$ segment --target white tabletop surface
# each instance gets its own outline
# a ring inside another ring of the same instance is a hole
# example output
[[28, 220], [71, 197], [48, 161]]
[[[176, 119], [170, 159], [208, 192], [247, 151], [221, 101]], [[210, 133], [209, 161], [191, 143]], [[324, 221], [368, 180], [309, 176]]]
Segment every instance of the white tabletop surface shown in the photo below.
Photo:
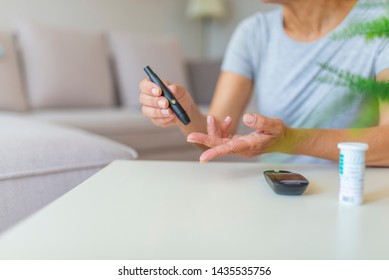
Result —
[[[133, 161], [116, 161], [62, 197], [0, 236], [0, 259], [389, 259], [389, 168], [370, 168], [366, 170], [365, 189], [365, 203], [361, 206], [349, 206], [338, 203], [338, 170], [336, 165], [327, 166], [273, 165], [254, 163], [216, 163], [200, 164], [195, 162]], [[285, 169], [303, 174], [311, 183], [303, 196], [281, 196], [273, 193], [261, 173], [268, 169]]]

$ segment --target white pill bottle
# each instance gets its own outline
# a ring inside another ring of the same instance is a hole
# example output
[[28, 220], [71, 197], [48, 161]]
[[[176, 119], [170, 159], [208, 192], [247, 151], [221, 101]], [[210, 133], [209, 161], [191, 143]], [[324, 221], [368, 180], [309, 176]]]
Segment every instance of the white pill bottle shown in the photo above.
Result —
[[345, 142], [337, 144], [340, 150], [339, 167], [340, 184], [339, 201], [342, 203], [354, 205], [361, 205], [363, 202], [364, 180], [365, 164], [365, 154], [368, 149], [368, 145], [366, 143], [352, 142]]

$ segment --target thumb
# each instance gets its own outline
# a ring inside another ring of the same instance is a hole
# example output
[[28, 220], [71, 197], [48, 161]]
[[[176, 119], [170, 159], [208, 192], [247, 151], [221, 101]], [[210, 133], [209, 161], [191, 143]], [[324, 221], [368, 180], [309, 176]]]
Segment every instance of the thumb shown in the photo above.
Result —
[[277, 120], [275, 119], [268, 118], [264, 116], [257, 114], [245, 114], [243, 117], [243, 122], [248, 126], [251, 128], [265, 132], [270, 132], [274, 130], [278, 125]]
[[180, 88], [177, 84], [170, 84], [167, 86], [177, 99], [182, 99], [185, 94], [185, 88], [184, 90], [181, 86]]

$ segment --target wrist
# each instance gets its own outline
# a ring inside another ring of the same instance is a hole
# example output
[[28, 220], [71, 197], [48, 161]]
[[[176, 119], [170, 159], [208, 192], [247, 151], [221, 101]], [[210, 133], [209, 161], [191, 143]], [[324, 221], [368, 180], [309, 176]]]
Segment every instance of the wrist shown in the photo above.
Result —
[[203, 114], [200, 110], [198, 106], [193, 102], [188, 106], [187, 107], [186, 111], [191, 121], [187, 126], [180, 122], [179, 121], [178, 126], [182, 132], [186, 135], [190, 134], [192, 132], [201, 132], [205, 133], [206, 131], [206, 115]]
[[286, 127], [283, 140], [281, 146], [280, 144], [280, 148], [279, 152], [287, 154], [295, 155], [298, 154], [305, 154], [305, 150], [309, 147], [311, 141], [313, 140], [314, 134], [312, 129], [301, 129]]

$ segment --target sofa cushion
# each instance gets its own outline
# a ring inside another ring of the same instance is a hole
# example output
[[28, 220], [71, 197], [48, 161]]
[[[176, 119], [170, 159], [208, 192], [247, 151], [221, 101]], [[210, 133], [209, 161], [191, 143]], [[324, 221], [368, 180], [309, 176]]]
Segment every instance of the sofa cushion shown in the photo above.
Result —
[[136, 151], [129, 147], [90, 133], [76, 129], [34, 121], [21, 117], [0, 114], [0, 156], [2, 160], [0, 167], [0, 231], [35, 211], [77, 185], [110, 162], [117, 159], [134, 159], [138, 157]]
[[19, 41], [24, 64], [27, 83], [27, 91], [30, 102], [31, 108], [86, 107], [106, 107], [115, 104], [115, 98], [107, 48], [103, 33], [63, 28], [34, 23], [18, 23], [18, 30]]
[[185, 64], [181, 47], [177, 38], [172, 36], [146, 36], [142, 37], [127, 33], [114, 33], [110, 35], [110, 41], [118, 79], [119, 89], [119, 94], [122, 105], [129, 107], [139, 107], [139, 82], [147, 77], [142, 68], [148, 65], [159, 75], [161, 79], [166, 80], [186, 86], [188, 86]]
[[201, 60], [193, 60], [187, 63], [187, 70], [190, 84], [192, 91], [191, 93], [195, 101], [199, 104], [210, 104], [214, 93], [220, 72], [221, 60], [216, 60], [203, 59]]
[[27, 107], [27, 103], [24, 95], [22, 83], [20, 70], [17, 58], [15, 45], [13, 41], [13, 35], [5, 31], [0, 31], [0, 110], [20, 111], [24, 111]]
[[177, 127], [160, 128], [151, 123], [149, 119], [142, 115], [140, 111], [136, 109], [131, 110], [124, 108], [113, 108], [111, 109], [63, 110], [38, 110], [31, 112], [30, 116], [41, 121], [46, 121], [63, 124], [93, 132], [130, 146], [136, 149], [139, 153], [141, 158], [145, 151], [160, 152], [170, 148], [190, 148], [193, 146], [187, 143], [185, 138]]

